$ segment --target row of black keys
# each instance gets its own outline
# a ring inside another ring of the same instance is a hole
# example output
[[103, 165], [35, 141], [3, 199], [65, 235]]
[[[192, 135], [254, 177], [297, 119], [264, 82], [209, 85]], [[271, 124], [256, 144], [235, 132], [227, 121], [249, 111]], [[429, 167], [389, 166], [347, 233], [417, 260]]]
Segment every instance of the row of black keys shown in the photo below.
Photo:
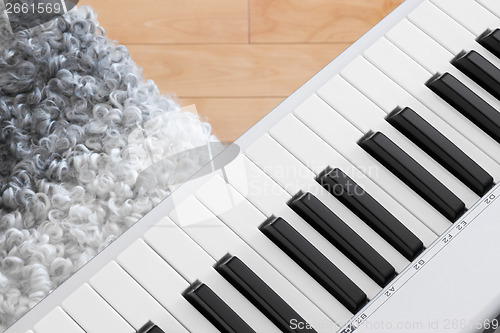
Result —
[[[396, 110], [386, 118], [390, 123], [473, 191], [480, 196], [485, 195], [494, 184], [494, 178], [490, 175], [449, 140], [410, 108]], [[359, 144], [382, 164], [452, 222], [456, 221], [465, 211], [465, 204], [453, 193], [394, 143], [381, 133], [369, 133], [360, 140]], [[496, 141], [500, 143], [500, 112], [493, 107], [450, 73], [436, 75], [427, 82], [428, 87]], [[500, 69], [490, 62], [476, 51], [462, 52], [452, 60], [452, 64], [491, 94], [500, 100]], [[500, 28], [492, 32], [486, 32], [477, 40], [500, 59]]]
[[[315, 247], [282, 218], [273, 217], [260, 226], [260, 230], [348, 309], [355, 314], [368, 302], [366, 294]], [[298, 193], [288, 204], [295, 211], [377, 283], [384, 288], [396, 275], [395, 268], [311, 193]], [[321, 185], [342, 202], [411, 262], [424, 250], [423, 243], [388, 211], [351, 179], [339, 169], [328, 168], [316, 178]], [[411, 109], [407, 108], [391, 113], [387, 120], [476, 193], [482, 197], [493, 185], [493, 178], [449, 140]], [[465, 211], [464, 203], [418, 163], [382, 133], [367, 134], [358, 144], [368, 152], [451, 221], [458, 219]], [[286, 302], [237, 257], [227, 255], [217, 263], [216, 270], [222, 275], [284, 332], [316, 332], [308, 325], [295, 329], [289, 324], [293, 321], [306, 323]], [[429, 81], [428, 86], [473, 122], [500, 143], [500, 116], [497, 111], [450, 74], [446, 73]], [[255, 332], [205, 284], [196, 281], [183, 295], [192, 304], [222, 332]], [[475, 51], [458, 55], [452, 63], [495, 96], [500, 98], [500, 70]], [[500, 30], [483, 36], [480, 42], [500, 57]]]
[[[426, 84], [436, 93], [494, 139], [500, 143], [500, 116], [499, 112], [449, 73], [446, 73], [433, 78]], [[451, 63], [491, 94], [500, 100], [500, 70], [494, 65], [478, 53], [474, 51], [460, 53]], [[500, 58], [500, 28], [492, 32], [486, 31], [477, 41], [495, 55]]]
[[[259, 226], [262, 232], [350, 311], [356, 314], [368, 301], [367, 295], [311, 243], [281, 217], [272, 217]], [[394, 267], [324, 204], [312, 194], [299, 192], [288, 203], [291, 208], [377, 283], [384, 288], [396, 275]], [[370, 195], [339, 169], [328, 168], [316, 180], [366, 222], [372, 228], [411, 261], [424, 249], [423, 243]], [[227, 255], [216, 264], [216, 270], [220, 273], [237, 289], [284, 332], [315, 332], [310, 325], [304, 323], [303, 328], [292, 327], [291, 322], [306, 323], [303, 319], [278, 295], [246, 265], [237, 257]], [[218, 328], [223, 332], [254, 332], [251, 328], [233, 311], [205, 284], [198, 282], [184, 293], [184, 297]]]

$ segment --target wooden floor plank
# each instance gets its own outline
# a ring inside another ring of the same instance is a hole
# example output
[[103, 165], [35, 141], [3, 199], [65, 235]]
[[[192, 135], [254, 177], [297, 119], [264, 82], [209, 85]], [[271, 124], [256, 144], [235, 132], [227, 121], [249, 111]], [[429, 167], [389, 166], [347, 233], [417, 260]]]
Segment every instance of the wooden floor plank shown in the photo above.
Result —
[[251, 126], [257, 122], [282, 101], [285, 97], [280, 98], [181, 98], [180, 102], [182, 106], [195, 104], [197, 111], [203, 119], [207, 120], [212, 125], [213, 133], [223, 142], [232, 142], [248, 130]]
[[105, 27], [108, 37], [118, 41], [123, 44], [130, 44], [134, 43], [147, 44], [185, 43], [192, 44], [219, 43], [248, 43], [248, 0], [160, 0], [81, 0], [78, 6], [89, 5], [97, 12], [100, 23]]
[[287, 0], [250, 0], [250, 39], [252, 43], [299, 43], [312, 42], [316, 43], [331, 42], [352, 42], [356, 40], [400, 4], [403, 0]]
[[231, 142], [257, 121], [283, 99], [304, 83], [350, 44], [399, 4], [402, 0], [198, 0], [188, 2], [181, 0], [82, 0], [79, 5], [91, 5], [97, 13], [99, 22], [106, 30], [107, 36], [128, 47], [135, 62], [144, 69], [144, 77], [155, 80], [161, 92], [183, 97], [182, 104], [195, 102], [201, 112], [212, 124], [215, 132], [223, 141]]
[[274, 44], [270, 45], [177, 45], [173, 46], [165, 45], [129, 45], [134, 60], [144, 68], [146, 78], [154, 80], [162, 91], [168, 92], [172, 91], [183, 97], [271, 97], [288, 96], [346, 48], [347, 44]]

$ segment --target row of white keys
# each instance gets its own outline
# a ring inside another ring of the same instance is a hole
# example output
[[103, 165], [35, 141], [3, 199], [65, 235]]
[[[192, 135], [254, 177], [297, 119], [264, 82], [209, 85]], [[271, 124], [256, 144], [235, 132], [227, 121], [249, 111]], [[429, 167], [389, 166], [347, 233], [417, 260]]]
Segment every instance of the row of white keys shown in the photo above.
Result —
[[293, 197], [245, 156], [241, 155], [224, 168], [227, 182], [233, 186], [238, 192], [244, 196], [258, 209], [267, 217], [276, 216], [283, 218], [332, 262], [361, 289], [365, 292], [370, 299], [374, 297], [382, 288], [378, 285], [325, 238], [291, 209], [286, 203]]
[[94, 290], [88, 284], [84, 284], [62, 302], [62, 307], [83, 329], [86, 333], [104, 333], [113, 332], [134, 333], [137, 331], [122, 317]]
[[[196, 192], [199, 199], [232, 230], [251, 247], [262, 256], [298, 289], [320, 309], [341, 326], [353, 316], [340, 302], [331, 295], [306, 272], [289, 257], [261, 232], [258, 228], [267, 218], [231, 186], [227, 186], [225, 182], [220, 178], [214, 178], [209, 188], [213, 195], [209, 195], [203, 191]], [[233, 209], [227, 210], [223, 205], [231, 199], [238, 203]]]
[[33, 327], [35, 333], [85, 333], [81, 327], [60, 307], [57, 307], [50, 312], [41, 320]]
[[496, 65], [500, 65], [500, 60], [476, 41], [477, 36], [468, 30], [462, 25], [430, 1], [425, 1], [409, 14], [407, 19], [433, 38], [437, 42], [453, 54], [458, 54], [463, 51], [475, 50], [480, 53], [491, 62]]
[[199, 312], [182, 296], [182, 293], [189, 288], [190, 284], [181, 276], [161, 257], [148, 245], [141, 238], [133, 243], [117, 257], [117, 262], [155, 299], [177, 319], [189, 332], [198, 333], [218, 333], [219, 331]]
[[318, 95], [324, 100], [336, 111], [350, 122], [363, 133], [374, 132], [379, 131], [383, 133], [407, 153], [463, 201], [469, 208], [479, 200], [479, 196], [472, 192], [469, 188], [456, 178], [431, 157], [415, 145], [406, 137], [385, 120], [386, 113], [373, 103], [360, 92], [341, 77], [337, 75], [318, 90]]
[[[465, 0], [465, 2], [458, 0], [456, 2], [454, 11], [462, 11], [461, 16], [471, 24], [476, 26], [474, 33], [466, 28], [467, 24], [460, 24], [461, 20], [457, 21], [452, 17], [458, 17], [449, 12], [443, 11], [442, 8], [450, 7], [450, 2], [439, 2], [440, 7], [430, 2], [425, 2], [409, 14], [408, 19], [410, 21], [455, 56], [464, 51], [474, 50], [478, 52], [489, 61], [500, 68], [500, 59], [487, 50], [477, 42], [477, 38], [480, 36], [479, 31], [485, 31], [491, 27], [495, 27], [499, 25], [500, 19], [474, 1]], [[473, 86], [475, 91], [489, 103], [498, 108], [500, 105], [497, 100], [487, 93], [472, 81], [468, 81]], [[468, 20], [469, 15], [472, 18], [482, 16], [482, 20]], [[464, 8], [471, 11], [466, 13], [462, 12]], [[429, 49], [429, 54], [433, 53]]]
[[310, 97], [294, 111], [295, 115], [320, 137], [359, 169], [370, 167], [373, 169], [367, 175], [370, 179], [421, 221], [425, 223], [433, 232], [439, 235], [447, 229], [451, 224], [449, 221], [423, 199], [360, 147], [356, 142], [364, 135], [361, 132], [316, 95]]
[[500, 180], [500, 165], [442, 119], [416, 99], [363, 57], [359, 56], [341, 71], [341, 76], [354, 86], [378, 106], [387, 114], [391, 112], [397, 107], [410, 107], [440, 132], [449, 139], [491, 175], [493, 176], [496, 181]]
[[[272, 289], [300, 315], [319, 332], [330, 332], [339, 326], [335, 322], [319, 309], [282, 275], [279, 272], [284, 265], [293, 265], [293, 263], [280, 260], [274, 260], [276, 266], [272, 266], [265, 260], [274, 255], [278, 249], [270, 253], [258, 253], [247, 244], [229, 228], [225, 226], [217, 216], [195, 197], [191, 196], [181, 203], [171, 215], [172, 220], [179, 225], [181, 219], [200, 221], [195, 225], [183, 228], [189, 235], [216, 260], [223, 258], [228, 253], [237, 257], [241, 260]], [[232, 196], [223, 179], [218, 176], [215, 176], [196, 192], [196, 196], [204, 202], [211, 202], [214, 197], [217, 203], [212, 203], [210, 208], [223, 212], [237, 208], [243, 198]], [[268, 332], [279, 332], [277, 328], [273, 326]], [[201, 227], [204, 225], [211, 226], [206, 228]], [[214, 208], [214, 204], [219, 206]], [[331, 316], [335, 319], [335, 315]]]
[[370, 47], [364, 54], [365, 58], [385, 73], [410, 93], [423, 104], [437, 114], [471, 141], [473, 142], [496, 161], [500, 162], [500, 146], [496, 141], [483, 131], [477, 127], [458, 111], [427, 87], [426, 83], [433, 75], [388, 40], [385, 38], [381, 38]]
[[493, 13], [498, 17], [500, 17], [500, 2], [497, 0], [476, 0], [477, 2], [487, 9]]
[[477, 38], [488, 29], [494, 30], [496, 28], [500, 27], [500, 19], [482, 6], [474, 0], [430, 0], [437, 6], [475, 35]]
[[90, 279], [90, 285], [123, 317], [137, 330], [144, 326], [150, 320], [165, 332], [180, 333], [184, 333], [189, 332], [179, 322], [144, 289], [114, 261], [111, 261]]
[[[217, 262], [205, 252], [202, 248], [171, 220], [165, 217], [148, 231], [144, 236], [145, 241], [182, 276], [191, 283], [193, 283], [198, 280], [205, 284], [210, 288], [236, 313], [257, 332], [274, 332], [272, 323], [245, 298], [228, 282], [220, 275], [215, 271], [214, 266]], [[200, 228], [205, 229], [202, 225]]]
[[351, 211], [319, 184], [315, 180], [315, 174], [306, 167], [270, 136], [267, 134], [261, 137], [251, 146], [246, 151], [246, 155], [293, 196], [300, 191], [312, 193], [334, 213], [369, 244], [399, 272], [409, 264], [408, 260], [406, 259], [365, 223], [361, 220]]
[[385, 38], [381, 38], [370, 47], [364, 54], [365, 58], [391, 78], [423, 104], [439, 116], [472, 142], [479, 147], [495, 161], [500, 162], [500, 145], [483, 131], [471, 123], [468, 119], [429, 89], [425, 84], [432, 76], [427, 70], [417, 63], [406, 54]]
[[447, 72], [453, 75], [464, 84], [489, 104], [500, 111], [500, 101], [489, 93], [450, 63], [453, 57], [459, 55], [451, 53], [412, 23], [408, 20], [404, 19], [394, 27], [386, 34], [386, 38], [402, 50], [418, 63], [428, 70], [430, 76], [439, 73], [443, 73]]
[[[441, 1], [425, 2], [408, 15], [408, 19], [446, 49], [456, 56], [463, 51], [475, 50], [496, 66], [500, 68], [500, 59], [496, 56], [492, 54], [475, 40], [486, 30], [500, 26], [500, 19], [479, 4], [473, 0], [463, 0], [451, 1], [445, 0]], [[463, 80], [464, 75], [460, 74], [459, 80], [466, 81], [468, 86], [488, 103], [499, 110], [500, 108], [500, 102], [471, 80], [467, 79]], [[430, 49], [427, 53], [431, 54], [433, 53]], [[455, 68], [454, 71], [459, 72]], [[483, 19], [476, 19], [479, 17]]]
[[359, 185], [376, 200], [389, 211], [404, 225], [422, 241], [425, 246], [429, 246], [438, 237], [431, 230], [392, 198], [365, 175], [313, 132], [293, 115], [288, 115], [270, 130], [270, 135], [283, 145], [283, 146], [316, 174], [320, 173], [328, 166], [335, 168], [339, 168]]

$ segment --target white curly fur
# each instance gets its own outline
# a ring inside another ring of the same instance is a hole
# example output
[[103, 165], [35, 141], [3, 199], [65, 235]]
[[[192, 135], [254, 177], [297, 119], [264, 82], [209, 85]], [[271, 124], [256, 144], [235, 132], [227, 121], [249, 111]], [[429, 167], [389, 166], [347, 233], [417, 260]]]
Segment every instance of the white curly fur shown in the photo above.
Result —
[[[142, 165], [145, 145], [153, 161], [198, 146], [206, 140], [212, 128], [192, 113], [181, 112], [173, 99], [161, 95], [153, 81], [143, 81], [141, 71], [131, 59], [126, 48], [106, 39], [104, 29], [98, 25], [95, 14], [89, 7], [81, 7], [47, 24], [12, 35], [4, 18], [0, 27], [0, 305], [0, 331], [4, 330], [139, 219], [169, 194], [169, 186], [183, 180], [206, 160], [192, 155], [165, 163], [159, 168], [146, 170], [146, 181], [136, 182], [139, 174], [147, 165]], [[146, 140], [142, 137], [137, 133], [147, 133]]]

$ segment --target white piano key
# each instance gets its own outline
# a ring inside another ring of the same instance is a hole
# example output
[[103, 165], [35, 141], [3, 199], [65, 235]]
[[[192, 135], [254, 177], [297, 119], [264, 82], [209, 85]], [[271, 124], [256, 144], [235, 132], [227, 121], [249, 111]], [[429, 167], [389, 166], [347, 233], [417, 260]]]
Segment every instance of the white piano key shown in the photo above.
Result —
[[208, 333], [216, 333], [220, 332], [181, 295], [189, 287], [189, 283], [183, 278], [149, 246], [142, 240], [137, 240], [117, 257], [117, 262], [145, 289], [185, 327], [191, 332]]
[[[235, 248], [235, 243], [240, 246], [245, 246], [241, 241], [234, 237], [234, 233], [224, 224], [211, 213], [198, 199], [193, 196], [189, 196], [181, 203], [176, 206], [175, 210], [169, 214], [170, 219], [179, 226], [183, 225], [183, 219], [188, 220], [193, 220], [200, 221], [196, 224], [182, 229], [190, 237], [214, 259], [218, 260], [226, 255], [230, 248]], [[234, 205], [239, 204], [235, 201]]]
[[413, 158], [442, 183], [456, 195], [469, 207], [475, 204], [480, 198], [465, 185], [445, 169], [437, 162], [414, 144], [385, 120], [386, 113], [381, 110], [360, 92], [342, 78], [337, 75], [318, 90], [318, 95], [330, 105], [335, 110], [364, 133], [380, 131], [388, 137]]
[[188, 332], [185, 328], [129, 275], [115, 262], [111, 261], [90, 279], [90, 285], [123, 317], [137, 330], [141, 328], [150, 320], [164, 331], [183, 333]]
[[87, 284], [84, 284], [62, 302], [62, 308], [88, 333], [107, 333], [112, 332], [135, 333], [135, 329], [123, 318], [103, 299]]
[[399, 23], [386, 34], [386, 38], [389, 40], [423, 67], [427, 69], [430, 75], [448, 72], [453, 75], [459, 80], [467, 86], [485, 101], [498, 110], [500, 110], [500, 101], [493, 96], [451, 64], [451, 59], [459, 54], [452, 54], [449, 52], [438, 43], [412, 23], [405, 19]]
[[190, 284], [194, 282], [206, 273], [206, 268], [211, 266], [216, 262], [201, 248], [181, 229], [172, 221], [168, 218], [164, 218], [148, 230], [144, 235], [145, 242], [150, 246], [174, 269]]
[[498, 17], [500, 17], [500, 2], [497, 0], [475, 0], [484, 7], [489, 10], [493, 13]]
[[[361, 220], [352, 212], [317, 183], [314, 179], [316, 175], [307, 168], [277, 142], [268, 135], [264, 135], [250, 147], [246, 151], [247, 156], [258, 165], [269, 175], [293, 196], [301, 190], [305, 192], [310, 192], [320, 200], [352, 229], [368, 243], [394, 267], [398, 273], [408, 265], [408, 261], [365, 223]], [[282, 172], [285, 168], [293, 173]]]
[[487, 154], [496, 161], [500, 162], [500, 145], [483, 131], [477, 127], [459, 112], [429, 89], [425, 84], [430, 79], [432, 75], [403, 52], [385, 38], [382, 38], [373, 45], [363, 54], [368, 60], [400, 85], [422, 103], [446, 121], [479, 147]]
[[[57, 307], [50, 312], [41, 320], [33, 327], [36, 333], [85, 333], [81, 327], [65, 312], [59, 307]], [[31, 330], [26, 333], [32, 332]]]
[[289, 151], [309, 167], [313, 168], [313, 172], [317, 174], [321, 172], [328, 166], [335, 168], [337, 167], [350, 177], [391, 213], [423, 242], [425, 246], [429, 246], [438, 237], [430, 229], [413, 215], [406, 210], [397, 202], [342, 156], [320, 138], [305, 125], [292, 115], [288, 115], [279, 123], [270, 130], [270, 134], [278, 141]]
[[448, 66], [456, 54], [452, 53], [431, 38], [411, 22], [406, 19], [403, 19], [385, 34], [386, 38], [392, 42], [422, 66], [429, 72], [434, 74], [445, 68], [450, 67]]
[[295, 115], [324, 140], [354, 165], [358, 168], [362, 170], [368, 166], [374, 168], [370, 173], [364, 172], [370, 179], [383, 189], [410, 212], [429, 227], [434, 233], [439, 234], [443, 232], [451, 225], [449, 221], [417, 194], [409, 188], [395, 176], [386, 169], [360, 147], [357, 145], [357, 141], [361, 138], [363, 134], [317, 96], [313, 95], [295, 110]]
[[[165, 217], [145, 234], [145, 239], [148, 244], [180, 274], [187, 280], [192, 283], [198, 280], [205, 284], [209, 287], [236, 313], [249, 325], [256, 331], [269, 332], [275, 332], [272, 327], [276, 327], [257, 309], [237, 291], [234, 287], [215, 271], [213, 267], [216, 261], [210, 256], [192, 239], [170, 219]], [[189, 223], [192, 228], [198, 228], [206, 230], [210, 228], [222, 229], [218, 226], [206, 226]]]
[[410, 107], [444, 135], [489, 173], [493, 176], [497, 183], [500, 178], [500, 165], [453, 128], [436, 114], [431, 111], [364, 58], [359, 56], [341, 71], [341, 76], [354, 86], [383, 110], [387, 114], [391, 112], [397, 107]]
[[[244, 196], [264, 214], [268, 217], [275, 216], [282, 217], [331, 261], [359, 287], [367, 294], [368, 298], [373, 298], [381, 289], [378, 285], [334, 246], [311, 226], [307, 223], [286, 204], [292, 197], [279, 185], [246, 157], [241, 155], [226, 167], [225, 167], [228, 183]], [[248, 176], [248, 183], [257, 186], [263, 190], [255, 191], [245, 191], [246, 187], [240, 188], [241, 180], [242, 175]]]
[[[254, 250], [232, 231], [223, 224], [202, 202], [212, 202], [215, 193], [219, 193], [217, 189], [226, 190], [226, 184], [222, 178], [215, 176], [195, 193], [201, 201], [193, 197], [187, 198], [181, 205], [176, 207], [177, 210], [186, 208], [198, 215], [197, 219], [205, 221], [212, 226], [219, 225], [223, 228], [209, 228], [189, 227], [183, 228], [191, 237], [214, 258], [221, 259], [228, 253], [239, 258], [300, 315], [319, 332], [331, 332], [333, 328], [337, 326], [327, 315], [320, 310], [294, 286], [278, 272], [282, 272], [285, 262], [274, 260], [274, 267], [268, 263], [270, 257], [275, 256], [275, 253], [267, 253]], [[215, 197], [220, 208], [224, 206], [224, 210], [230, 210], [240, 203], [232, 201], [226, 203], [223, 195]], [[278, 332], [277, 328], [273, 327], [272, 330]], [[176, 222], [173, 215], [172, 220]]]
[[429, 1], [425, 1], [407, 16], [408, 20], [421, 29], [449, 51], [454, 54], [458, 54], [464, 50], [466, 51], [475, 50], [480, 53], [491, 62], [500, 67], [500, 60], [488, 51], [476, 41], [476, 36], [465, 28], [460, 24], [439, 8]]
[[458, 54], [471, 42], [467, 42], [474, 39], [474, 35], [450, 17], [429, 1], [423, 1], [421, 5], [419, 6], [408, 15], [407, 19], [416, 25], [431, 36], [453, 54]]
[[[222, 183], [218, 183], [221, 185], [214, 184], [213, 193], [211, 198], [204, 197], [203, 203], [229, 227], [257, 252], [261, 254], [269, 254], [266, 258], [273, 267], [280, 267], [282, 275], [286, 276], [293, 285], [297, 288], [319, 308], [329, 316], [339, 327], [352, 317], [351, 313], [339, 302], [332, 296], [327, 291], [261, 232], [258, 228], [267, 218], [244, 198], [233, 188]], [[237, 202], [233, 209], [226, 209], [227, 202]]]
[[[276, 214], [276, 210], [283, 206], [289, 207], [285, 203], [292, 197], [243, 154], [240, 154], [235, 160], [225, 167], [225, 171], [226, 181], [251, 202], [264, 214], [269, 217]], [[241, 180], [244, 176], [247, 185], [243, 185]], [[246, 190], [248, 188], [251, 190]]]
[[500, 19], [473, 0], [431, 0], [436, 6], [440, 8], [449, 15], [478, 37], [485, 31], [488, 29], [494, 29], [500, 26]]
[[[478, 52], [490, 62], [500, 68], [500, 59], [487, 50], [475, 40], [477, 36], [468, 31], [464, 27], [435, 5], [426, 1], [408, 16], [409, 20], [437, 43], [446, 48], [455, 56], [464, 51], [474, 50]], [[398, 46], [414, 59], [425, 67], [422, 58], [422, 53], [415, 50], [422, 44], [421, 49], [429, 54], [436, 55], [433, 59], [426, 57], [427, 64], [433, 63], [438, 64], [431, 69], [431, 74], [435, 74], [437, 70], [441, 73], [448, 71], [454, 75], [487, 102], [499, 111], [500, 109], [500, 102], [472, 80], [446, 61], [448, 67], [443, 67], [443, 61], [447, 57], [442, 57], [442, 53], [427, 39], [423, 38], [422, 34], [416, 34], [416, 30], [406, 26], [406, 40], [400, 35]], [[405, 22], [403, 21], [386, 34], [388, 35], [395, 34], [398, 29]], [[454, 48], [449, 49], [448, 47], [451, 42]], [[393, 38], [394, 43], [397, 38]], [[476, 2], [474, 6], [478, 6]], [[411, 36], [407, 35], [413, 33]]]

